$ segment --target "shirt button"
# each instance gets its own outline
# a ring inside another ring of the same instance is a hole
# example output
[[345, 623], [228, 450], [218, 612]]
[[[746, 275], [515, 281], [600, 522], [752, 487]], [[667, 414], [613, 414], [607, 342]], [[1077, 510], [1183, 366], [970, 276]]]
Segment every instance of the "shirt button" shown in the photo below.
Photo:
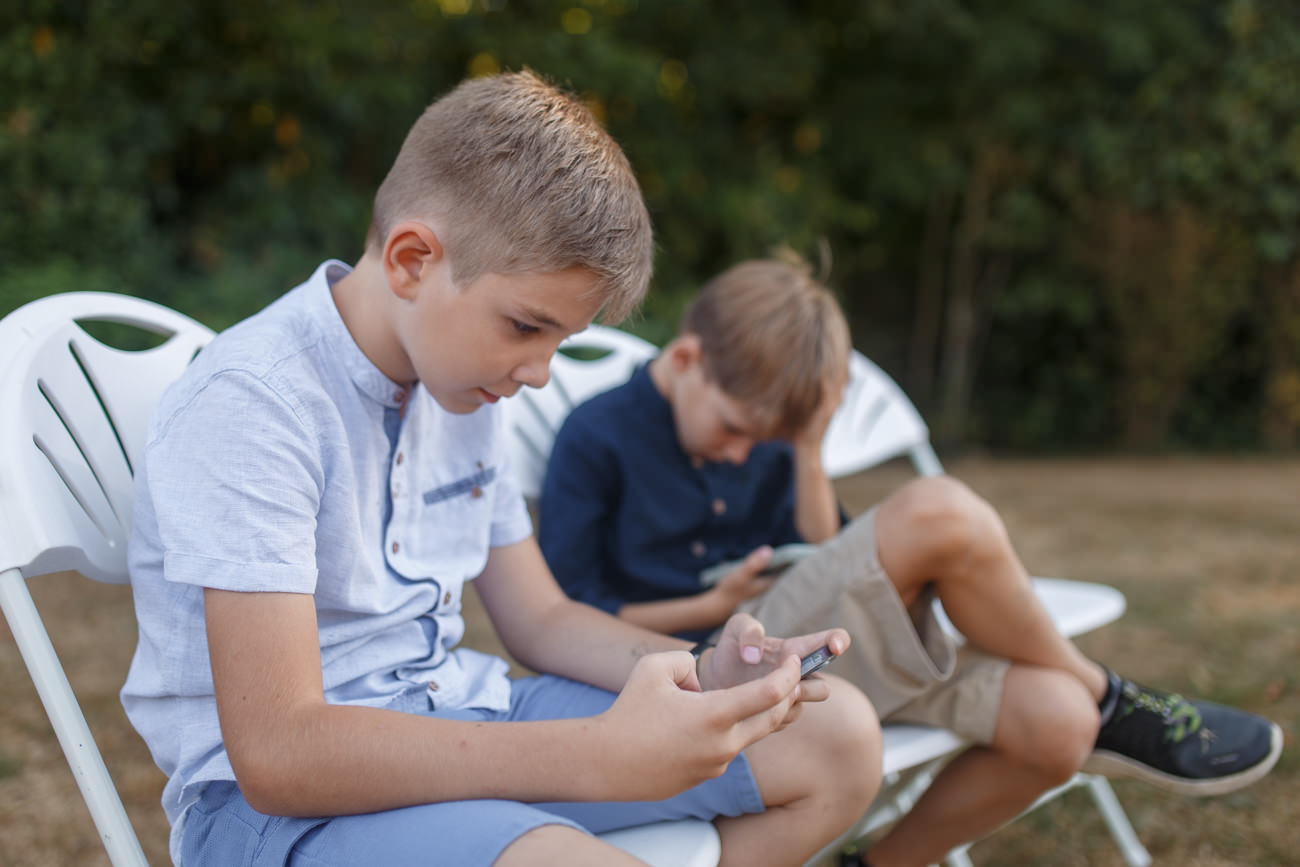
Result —
[[476, 485], [471, 490], [471, 497], [475, 499], [480, 499], [483, 495], [483, 491], [481, 487]]
[[434, 680], [430, 680], [428, 683], [428, 690], [435, 693], [439, 691], [439, 684]]
[[407, 397], [407, 391], [403, 389], [399, 389], [393, 393], [393, 399], [400, 404], [404, 403]]
[[707, 547], [701, 540], [695, 540], [690, 545], [690, 551], [692, 555], [698, 558], [704, 556], [707, 552]]
[[403, 453], [399, 452], [395, 458], [395, 464], [400, 466], [403, 462], [404, 457]]
[[450, 591], [446, 591], [443, 598], [443, 605], [449, 605], [452, 600], [452, 595]]
[[712, 509], [715, 515], [720, 516], [726, 512], [726, 503], [721, 497], [713, 500], [712, 505]]
[[396, 554], [399, 550], [399, 544], [396, 540], [391, 543], [391, 553]]

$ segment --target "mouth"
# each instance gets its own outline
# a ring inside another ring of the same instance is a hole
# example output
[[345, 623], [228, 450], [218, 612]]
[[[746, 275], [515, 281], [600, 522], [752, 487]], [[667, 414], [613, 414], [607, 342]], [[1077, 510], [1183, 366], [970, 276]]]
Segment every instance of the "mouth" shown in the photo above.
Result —
[[500, 398], [501, 396], [480, 387], [478, 391], [485, 402], [492, 404], [496, 403]]

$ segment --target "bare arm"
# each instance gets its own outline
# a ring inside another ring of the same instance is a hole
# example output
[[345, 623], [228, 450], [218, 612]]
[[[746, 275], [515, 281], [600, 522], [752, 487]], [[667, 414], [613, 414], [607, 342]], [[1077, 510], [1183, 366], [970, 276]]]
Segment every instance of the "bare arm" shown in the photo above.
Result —
[[621, 689], [637, 659], [649, 653], [690, 647], [682, 640], [626, 624], [593, 607], [570, 599], [556, 583], [533, 538], [512, 545], [492, 549], [484, 572], [475, 580], [475, 587], [498, 634], [508, 651], [519, 661], [534, 670], [562, 675], [616, 692]]
[[[694, 660], [686, 653], [655, 654], [632, 667], [636, 654], [582, 653], [571, 647], [559, 653], [559, 661], [611, 679], [632, 673], [623, 694], [605, 714], [585, 719], [514, 723], [479, 723], [444, 720], [374, 708], [328, 704], [324, 699], [314, 606], [310, 595], [240, 592], [205, 590], [206, 623], [222, 736], [243, 794], [257, 810], [278, 815], [338, 815], [389, 809], [419, 803], [497, 796], [523, 801], [656, 799], [666, 797], [720, 773], [741, 748], [785, 724], [800, 693], [797, 666], [788, 658], [766, 669], [767, 675], [719, 692], [698, 693]], [[524, 643], [545, 659], [558, 654], [550, 643], [533, 637]], [[566, 628], [586, 621], [556, 610]], [[577, 646], [590, 652], [596, 645], [580, 638]], [[621, 630], [628, 628], [593, 610]]]
[[[556, 584], [532, 538], [491, 551], [485, 572], [475, 580], [478, 593], [502, 641], [516, 659], [535, 670], [564, 676], [615, 691], [621, 690], [637, 660], [649, 654], [688, 647], [688, 642], [635, 626], [595, 608], [569, 599]], [[797, 659], [826, 644], [837, 654], [849, 646], [849, 636], [842, 628], [786, 638], [767, 637], [760, 623], [744, 614], [729, 618], [717, 646], [727, 652], [720, 659], [711, 653], [701, 659], [700, 670], [706, 672], [704, 688], [725, 690], [757, 678], [766, 679], [770, 672], [792, 658]], [[756, 570], [770, 559], [771, 549], [760, 549], [750, 556]], [[825, 696], [820, 689], [804, 690], [799, 697], [803, 700], [819, 700]]]
[[844, 384], [841, 379], [826, 386], [822, 400], [809, 422], [792, 439], [795, 470], [795, 526], [807, 542], [818, 543], [832, 539], [840, 530], [840, 519], [838, 505], [832, 484], [823, 467], [821, 444], [834, 413], [842, 398]]
[[771, 587], [774, 577], [759, 574], [771, 558], [772, 549], [765, 544], [751, 552], [739, 566], [707, 590], [693, 595], [657, 601], [624, 604], [617, 613], [618, 617], [648, 629], [671, 634], [704, 629], [712, 629], [722, 625], [736, 610], [741, 602], [761, 594]]

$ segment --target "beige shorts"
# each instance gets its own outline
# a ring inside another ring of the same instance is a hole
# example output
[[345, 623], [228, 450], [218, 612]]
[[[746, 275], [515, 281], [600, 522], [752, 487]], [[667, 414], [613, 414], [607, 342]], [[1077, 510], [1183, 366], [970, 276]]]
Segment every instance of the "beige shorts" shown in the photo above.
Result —
[[882, 721], [924, 723], [949, 729], [978, 744], [992, 742], [1008, 661], [962, 646], [943, 630], [933, 609], [933, 591], [928, 591], [908, 610], [880, 564], [875, 539], [874, 508], [845, 527], [841, 533], [785, 571], [768, 592], [743, 604], [738, 610], [754, 615], [771, 635], [790, 636], [841, 626], [852, 638], [850, 649], [827, 670], [859, 686], [872, 702]]

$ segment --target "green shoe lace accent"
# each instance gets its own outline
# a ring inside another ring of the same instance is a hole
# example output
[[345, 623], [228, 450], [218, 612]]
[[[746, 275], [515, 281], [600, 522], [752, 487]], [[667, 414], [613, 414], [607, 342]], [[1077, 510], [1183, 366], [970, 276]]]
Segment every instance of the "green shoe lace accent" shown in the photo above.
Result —
[[1167, 694], [1158, 693], [1138, 686], [1130, 682], [1125, 684], [1123, 695], [1125, 701], [1119, 712], [1121, 716], [1126, 716], [1139, 709], [1158, 715], [1163, 721], [1165, 726], [1163, 741], [1178, 744], [1201, 728], [1202, 720], [1200, 712], [1180, 695], [1171, 693]]

